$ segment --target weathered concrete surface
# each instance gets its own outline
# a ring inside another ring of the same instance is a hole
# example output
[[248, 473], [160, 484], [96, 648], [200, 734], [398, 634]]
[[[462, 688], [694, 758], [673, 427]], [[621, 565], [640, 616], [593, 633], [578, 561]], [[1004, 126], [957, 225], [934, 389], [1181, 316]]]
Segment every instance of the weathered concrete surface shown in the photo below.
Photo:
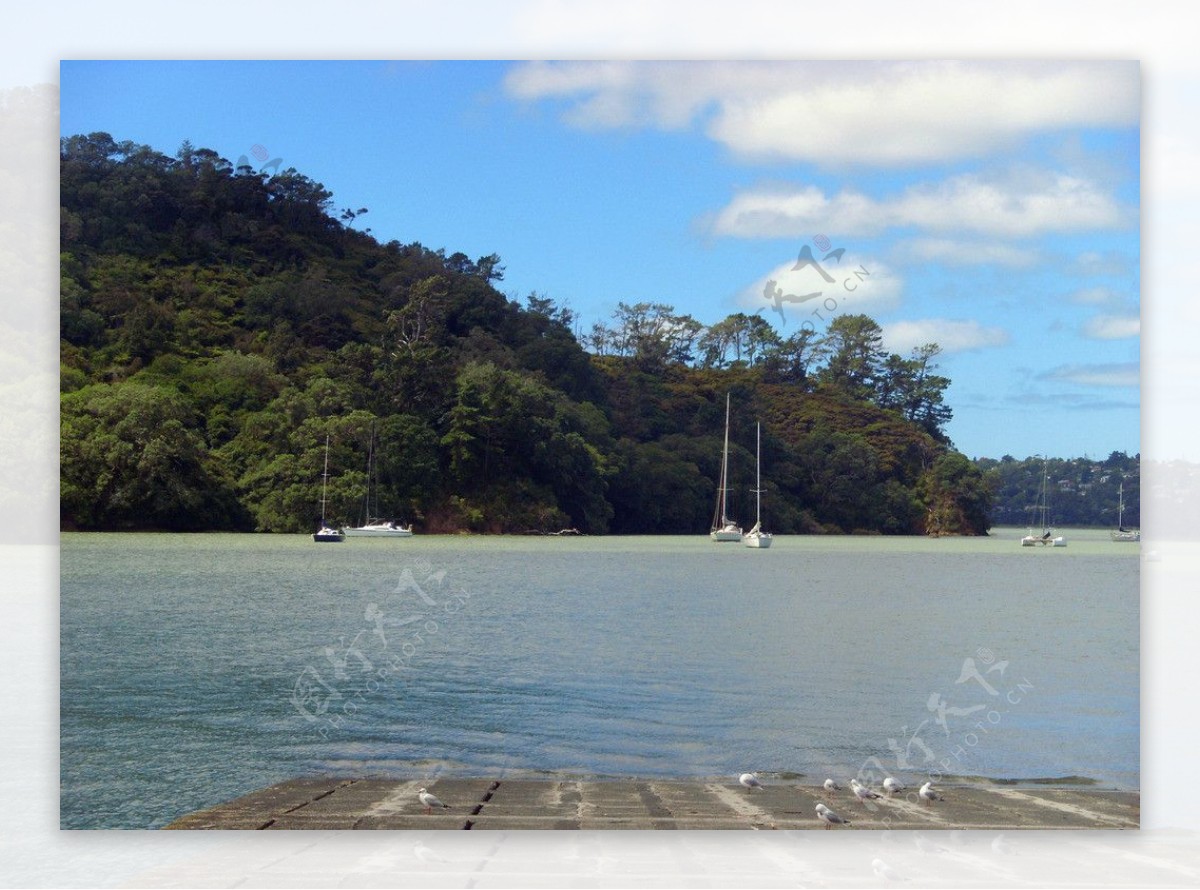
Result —
[[[939, 785], [944, 801], [920, 804], [912, 791], [876, 802], [862, 803], [847, 791], [828, 796], [821, 788], [781, 784], [750, 791], [737, 784], [676, 781], [557, 781], [464, 779], [422, 780], [309, 778], [290, 780], [173, 821], [166, 829], [500, 829], [814, 829], [826, 827], [815, 815], [816, 803], [824, 803], [852, 824], [834, 830], [885, 829], [1133, 829], [1139, 827], [1140, 796], [1133, 792], [1038, 786]], [[416, 795], [419, 787], [427, 788], [451, 808], [426, 814]]]

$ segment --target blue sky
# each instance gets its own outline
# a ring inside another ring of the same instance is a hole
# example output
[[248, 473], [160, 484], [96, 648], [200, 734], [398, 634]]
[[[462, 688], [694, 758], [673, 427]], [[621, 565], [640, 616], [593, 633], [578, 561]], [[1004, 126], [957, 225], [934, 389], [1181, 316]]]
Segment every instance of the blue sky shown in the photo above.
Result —
[[[930, 340], [942, 344], [941, 371], [952, 379], [949, 435], [970, 456], [1105, 456], [1112, 450], [1139, 452], [1140, 76], [1137, 62], [817, 63], [169, 62], [63, 62], [61, 69], [61, 131], [65, 135], [101, 130], [173, 154], [185, 139], [229, 158], [278, 159], [332, 189], [337, 207], [370, 208], [358, 224], [383, 241], [394, 239], [476, 256], [499, 253], [507, 270], [501, 288], [520, 300], [533, 290], [570, 304], [586, 325], [609, 318], [619, 302], [664, 301], [708, 324], [734, 312], [763, 310], [785, 336], [807, 322], [821, 330], [833, 314], [866, 311], [884, 327], [886, 346], [902, 354]], [[769, 279], [786, 294], [823, 294], [777, 314], [762, 294]], [[821, 263], [835, 283], [793, 266], [806, 244], [818, 260], [840, 247], [845, 253]]]

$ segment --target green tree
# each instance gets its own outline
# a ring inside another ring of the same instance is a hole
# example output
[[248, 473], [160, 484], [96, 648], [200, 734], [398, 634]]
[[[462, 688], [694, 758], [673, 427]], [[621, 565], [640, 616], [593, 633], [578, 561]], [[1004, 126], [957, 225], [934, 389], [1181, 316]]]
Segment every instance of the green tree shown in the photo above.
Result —
[[882, 329], [872, 318], [861, 315], [839, 315], [831, 321], [825, 335], [820, 342], [820, 352], [826, 363], [818, 374], [818, 380], [841, 389], [855, 399], [868, 400], [874, 395], [878, 377], [887, 357], [882, 345]]
[[933, 360], [941, 353], [941, 348], [934, 342], [914, 349], [911, 357], [907, 360], [893, 354], [887, 357], [876, 384], [876, 401], [881, 407], [897, 409], [908, 420], [914, 422], [940, 442], [948, 442], [943, 426], [952, 418], [952, 410], [944, 403], [944, 393], [951, 381], [947, 378], [934, 373], [937, 367]]
[[793, 384], [806, 389], [810, 387], [810, 371], [818, 356], [817, 339], [815, 329], [804, 328], [790, 335], [776, 346], [767, 350], [762, 362], [764, 382]]
[[572, 404], [562, 394], [526, 376], [496, 368], [493, 364], [468, 365], [457, 375], [457, 400], [448, 415], [448, 427], [440, 442], [448, 450], [450, 477], [458, 490], [482, 492], [516, 478], [526, 478], [554, 495], [554, 505], [568, 515], [579, 527], [591, 531], [604, 531], [612, 511], [604, 497], [605, 478], [610, 472], [606, 455], [593, 443], [604, 435], [605, 419], [596, 411]]
[[669, 363], [683, 363], [691, 360], [692, 350], [702, 326], [690, 316], [676, 314], [673, 306], [662, 303], [641, 302], [633, 305], [621, 302], [614, 313], [615, 327], [610, 329], [602, 325], [594, 326], [591, 341], [598, 354], [612, 354], [633, 358], [640, 369], [651, 371], [660, 369]]
[[701, 472], [696, 460], [710, 455], [696, 455], [697, 442], [689, 437], [673, 436], [658, 442], [639, 443], [624, 438], [619, 444], [619, 470], [612, 481], [610, 495], [614, 510], [614, 531], [625, 534], [654, 534], [696, 532], [706, 527], [711, 515], [715, 484]]
[[781, 340], [770, 324], [759, 314], [735, 313], [709, 327], [698, 340], [704, 366], [711, 368], [723, 368], [735, 364], [752, 366], [774, 349], [780, 346]]
[[425, 419], [412, 414], [393, 414], [380, 421], [377, 431], [376, 461], [378, 490], [375, 499], [381, 513], [386, 517], [410, 520], [433, 504], [442, 485], [438, 435]]
[[955, 452], [947, 452], [938, 457], [920, 480], [918, 494], [926, 509], [925, 529], [929, 535], [954, 534], [984, 535], [990, 526], [993, 496], [991, 487], [981, 471], [962, 454]]
[[749, 365], [754, 366], [758, 364], [781, 346], [782, 340], [772, 326], [759, 314], [746, 316], [745, 327], [745, 344], [746, 358]]
[[64, 523], [81, 528], [197, 530], [246, 527], [248, 516], [238, 504], [230, 483], [210, 461], [190, 403], [176, 390], [133, 383], [115, 385], [95, 384], [63, 396], [61, 404], [61, 510]]

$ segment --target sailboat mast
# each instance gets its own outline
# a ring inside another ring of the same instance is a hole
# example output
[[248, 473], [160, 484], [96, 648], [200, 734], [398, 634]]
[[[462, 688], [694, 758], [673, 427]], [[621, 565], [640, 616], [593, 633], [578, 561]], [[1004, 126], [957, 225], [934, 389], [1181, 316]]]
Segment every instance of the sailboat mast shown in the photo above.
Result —
[[723, 455], [721, 479], [721, 523], [723, 527], [727, 522], [726, 514], [727, 508], [727, 494], [728, 490], [727, 481], [727, 469], [729, 442], [730, 398], [730, 394], [727, 393], [726, 419], [725, 426]]
[[1042, 526], [1043, 534], [1047, 529], [1048, 501], [1048, 461], [1045, 461], [1044, 466], [1042, 493]]
[[366, 489], [364, 504], [364, 514], [360, 525], [365, 525], [371, 521], [374, 514], [371, 509], [371, 492], [374, 468], [373, 452], [375, 437], [375, 423], [372, 421], [368, 453], [368, 459]]
[[325, 523], [326, 497], [328, 473], [329, 439], [328, 433], [325, 447], [324, 468], [322, 476], [323, 480], [322, 497], [322, 527]]
[[761, 525], [761, 423], [758, 423], [756, 430], [756, 493], [757, 497], [756, 510], [756, 524]]

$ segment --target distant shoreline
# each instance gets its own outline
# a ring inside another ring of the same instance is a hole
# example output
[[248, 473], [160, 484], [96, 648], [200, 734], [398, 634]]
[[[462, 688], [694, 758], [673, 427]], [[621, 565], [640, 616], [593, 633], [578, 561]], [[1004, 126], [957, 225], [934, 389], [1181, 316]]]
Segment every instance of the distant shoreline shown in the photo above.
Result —
[[[480, 537], [485, 538], [566, 537], [611, 538], [675, 537], [707, 537], [707, 533], [702, 531], [640, 533], [606, 533], [598, 534], [579, 532], [567, 534], [556, 531], [538, 531], [492, 532], [467, 530], [426, 532], [414, 528], [414, 537]], [[930, 534], [887, 534], [875, 531], [774, 533], [776, 538], [836, 538], [840, 537], [894, 539], [967, 538], [993, 537], [996, 531], [1027, 531], [1028, 526], [1004, 525], [991, 527], [985, 534], [958, 534], [952, 533]], [[95, 529], [59, 528], [59, 534], [140, 534], [207, 535], [221, 534], [255, 536], [300, 537], [310, 536], [312, 532], [247, 531], [214, 529], [183, 531], [153, 528]], [[1105, 532], [1112, 531], [1108, 526], [1082, 525], [1055, 525], [1058, 530]]]

